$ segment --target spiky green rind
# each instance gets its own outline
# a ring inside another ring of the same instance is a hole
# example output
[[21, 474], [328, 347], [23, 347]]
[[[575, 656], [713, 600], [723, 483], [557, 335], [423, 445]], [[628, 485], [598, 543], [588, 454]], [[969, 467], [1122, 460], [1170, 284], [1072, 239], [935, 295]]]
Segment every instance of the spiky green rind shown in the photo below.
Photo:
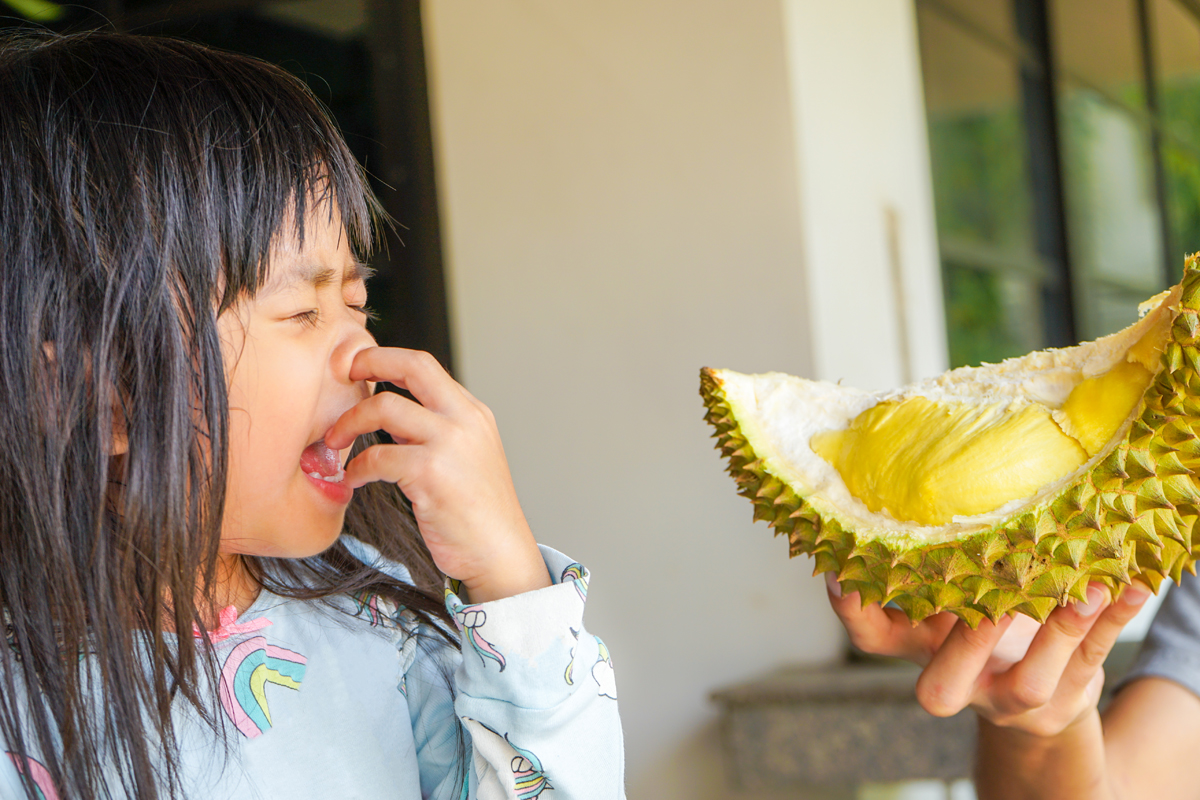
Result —
[[832, 515], [824, 515], [766, 467], [741, 432], [718, 375], [706, 367], [701, 373], [701, 392], [717, 443], [740, 493], [753, 502], [755, 520], [766, 520], [777, 534], [788, 535], [790, 555], [810, 554], [815, 560], [814, 574], [834, 572], [844, 592], [858, 591], [864, 604], [894, 602], [915, 623], [936, 612], [951, 611], [975, 628], [985, 617], [993, 621], [1017, 611], [1043, 622], [1055, 607], [1084, 598], [1089, 582], [1107, 584], [1115, 597], [1136, 578], [1155, 591], [1167, 576], [1177, 583], [1184, 569], [1194, 574], [1200, 551], [1200, 486], [1195, 475], [1200, 466], [1200, 253], [1186, 260], [1180, 307], [1161, 358], [1162, 367], [1138, 405], [1137, 416], [1123, 440], [1087, 473], [1045, 500], [980, 533], [951, 542], [898, 550], [877, 540], [860, 541]]

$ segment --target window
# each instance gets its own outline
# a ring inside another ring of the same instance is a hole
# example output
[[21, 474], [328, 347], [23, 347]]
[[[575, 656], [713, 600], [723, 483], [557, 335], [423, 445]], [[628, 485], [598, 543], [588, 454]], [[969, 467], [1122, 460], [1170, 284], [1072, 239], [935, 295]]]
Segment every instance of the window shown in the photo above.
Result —
[[954, 366], [998, 360], [1047, 346], [1064, 346], [1110, 333], [1134, 321], [1138, 303], [1178, 280], [1185, 253], [1200, 250], [1200, 90], [1200, 4], [1190, 0], [916, 0], [951, 360]]

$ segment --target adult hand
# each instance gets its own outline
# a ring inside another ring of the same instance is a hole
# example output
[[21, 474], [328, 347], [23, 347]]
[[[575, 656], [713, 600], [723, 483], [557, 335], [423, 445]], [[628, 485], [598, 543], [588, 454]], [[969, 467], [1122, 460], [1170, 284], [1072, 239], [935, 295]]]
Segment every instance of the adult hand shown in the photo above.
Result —
[[827, 575], [831, 604], [848, 631], [852, 644], [867, 653], [904, 658], [925, 667], [917, 683], [917, 699], [934, 716], [952, 716], [968, 706], [997, 726], [1013, 728], [1041, 736], [1054, 736], [1095, 709], [1104, 682], [1103, 663], [1121, 630], [1134, 616], [1151, 593], [1140, 582], [1127, 587], [1114, 604], [1106, 587], [1097, 583], [1089, 586], [1087, 604], [1072, 603], [1054, 610], [1043, 626], [1022, 615], [1003, 618], [996, 626], [985, 619], [975, 631], [948, 612], [934, 615], [914, 626], [900, 610], [872, 604], [863, 609], [858, 592], [841, 596], [837, 582]]

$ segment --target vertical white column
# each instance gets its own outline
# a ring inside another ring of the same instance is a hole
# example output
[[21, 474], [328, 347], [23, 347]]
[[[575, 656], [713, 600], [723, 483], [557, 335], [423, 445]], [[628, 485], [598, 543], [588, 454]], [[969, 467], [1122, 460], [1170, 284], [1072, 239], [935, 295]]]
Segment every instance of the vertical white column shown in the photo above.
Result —
[[736, 491], [713, 448], [697, 389], [700, 366], [813, 375], [781, 6], [774, 0], [487, 0], [427, 0], [423, 3], [456, 368], [470, 390], [495, 410], [523, 507], [539, 539], [569, 554], [593, 570], [586, 624], [608, 644], [617, 667], [631, 798], [714, 800], [730, 796], [709, 691], [789, 663], [822, 662], [841, 656], [844, 634], [807, 559], [788, 561], [786, 542], [751, 520], [751, 507]]
[[912, 0], [783, 0], [805, 258], [816, 377], [870, 389], [889, 387], [942, 372], [948, 364], [915, 14]]

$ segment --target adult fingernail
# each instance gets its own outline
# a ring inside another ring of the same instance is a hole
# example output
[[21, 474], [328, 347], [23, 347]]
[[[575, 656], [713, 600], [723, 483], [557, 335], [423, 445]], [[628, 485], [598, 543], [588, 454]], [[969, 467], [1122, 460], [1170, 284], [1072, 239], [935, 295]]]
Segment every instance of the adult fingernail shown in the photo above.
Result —
[[1104, 598], [1104, 591], [1097, 586], [1093, 585], [1087, 589], [1087, 602], [1078, 605], [1076, 610], [1079, 615], [1086, 617], [1093, 615], [1099, 610]]
[[1126, 604], [1133, 606], [1139, 606], [1145, 603], [1151, 594], [1149, 590], [1141, 587], [1134, 586], [1127, 588], [1123, 594], [1122, 598]]
[[840, 585], [837, 580], [836, 575], [832, 572], [827, 572], [825, 575], [825, 579], [829, 593], [836, 598], [840, 598], [842, 595], [842, 590]]

